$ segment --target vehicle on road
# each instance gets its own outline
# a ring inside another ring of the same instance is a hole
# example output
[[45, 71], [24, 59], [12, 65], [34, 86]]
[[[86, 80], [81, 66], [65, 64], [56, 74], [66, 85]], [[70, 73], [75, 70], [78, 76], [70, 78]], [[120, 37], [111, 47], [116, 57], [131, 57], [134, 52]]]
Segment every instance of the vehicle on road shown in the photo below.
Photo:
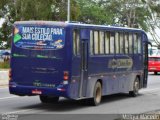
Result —
[[71, 99], [79, 100], [80, 99], [85, 99], [94, 105], [98, 105], [101, 101], [102, 96], [118, 93], [128, 93], [132, 96], [136, 96], [138, 94], [138, 90], [147, 86], [148, 64], [148, 39], [146, 33], [142, 30], [138, 29], [110, 26], [76, 23], [62, 22], [40, 21], [22, 21], [18, 22], [15, 22], [14, 27], [11, 55], [11, 65], [9, 87], [10, 93], [16, 95], [25, 96], [40, 95], [40, 100], [44, 103], [57, 102], [61, 96]]
[[150, 56], [148, 62], [148, 71], [150, 72], [154, 72], [155, 75], [159, 74], [157, 73], [160, 72], [160, 56], [159, 55], [157, 56]]
[[0, 50], [0, 62], [2, 62], [6, 61], [10, 59], [10, 50]]

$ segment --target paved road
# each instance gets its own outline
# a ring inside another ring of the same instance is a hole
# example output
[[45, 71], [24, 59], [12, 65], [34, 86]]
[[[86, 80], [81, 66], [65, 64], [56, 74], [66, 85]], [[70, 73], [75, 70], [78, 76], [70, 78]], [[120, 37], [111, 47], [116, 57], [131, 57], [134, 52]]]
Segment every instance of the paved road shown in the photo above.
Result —
[[[33, 97], [20, 97], [8, 94], [8, 88], [0, 88], [0, 114], [28, 114], [69, 114], [74, 118], [76, 118], [75, 114], [91, 114], [90, 118], [95, 118], [94, 115], [95, 114], [136, 114], [149, 112], [156, 111], [156, 110], [160, 111], [160, 75], [154, 75], [150, 73], [149, 76], [148, 88], [140, 91], [140, 95], [138, 97], [134, 98], [130, 97], [129, 98], [127, 94], [122, 94], [107, 96], [103, 97], [102, 103], [98, 106], [94, 107], [85, 105], [82, 101], [77, 101], [69, 100], [62, 98], [61, 98], [59, 103], [57, 104], [42, 104], [37, 96]], [[28, 119], [33, 116], [31, 115], [26, 115], [27, 119]], [[62, 116], [60, 115], [60, 117], [64, 118], [63, 115]], [[82, 115], [79, 119], [83, 117]], [[70, 119], [70, 116], [66, 116], [69, 117]]]

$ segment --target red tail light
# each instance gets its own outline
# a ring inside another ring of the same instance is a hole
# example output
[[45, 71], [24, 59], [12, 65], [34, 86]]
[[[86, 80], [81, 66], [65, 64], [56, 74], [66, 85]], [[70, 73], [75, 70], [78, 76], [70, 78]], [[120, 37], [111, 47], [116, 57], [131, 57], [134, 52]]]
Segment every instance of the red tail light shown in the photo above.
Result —
[[69, 78], [69, 72], [68, 71], [64, 71], [64, 77], [63, 77], [65, 81], [66, 79], [66, 82]]

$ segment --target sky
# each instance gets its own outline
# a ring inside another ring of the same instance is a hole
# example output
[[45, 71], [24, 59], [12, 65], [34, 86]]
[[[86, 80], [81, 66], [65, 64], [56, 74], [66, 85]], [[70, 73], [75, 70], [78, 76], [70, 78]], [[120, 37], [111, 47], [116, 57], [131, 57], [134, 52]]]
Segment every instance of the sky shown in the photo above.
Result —
[[4, 19], [2, 18], [0, 18], [0, 26], [1, 28], [4, 21]]
[[[160, 42], [160, 38], [159, 40], [160, 36], [160, 28], [156, 27], [155, 29], [156, 35], [157, 40]], [[147, 33], [148, 38], [152, 40], [153, 39], [150, 33]]]

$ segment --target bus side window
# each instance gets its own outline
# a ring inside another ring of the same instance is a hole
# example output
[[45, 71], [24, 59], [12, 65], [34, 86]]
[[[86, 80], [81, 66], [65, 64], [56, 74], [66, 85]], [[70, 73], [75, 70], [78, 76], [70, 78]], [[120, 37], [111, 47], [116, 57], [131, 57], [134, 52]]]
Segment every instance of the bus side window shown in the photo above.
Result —
[[134, 54], [137, 54], [138, 52], [138, 40], [137, 42], [138, 38], [137, 40], [137, 34], [135, 33], [133, 34], [134, 46]]
[[93, 49], [94, 51], [93, 46], [93, 31], [91, 29], [90, 34], [90, 54], [93, 55]]
[[118, 34], [120, 34], [120, 53], [123, 54], [124, 54], [124, 44], [123, 33], [122, 32]]
[[137, 38], [138, 44], [138, 53], [141, 53], [141, 47], [142, 49], [141, 44], [141, 40], [142, 42], [141, 37], [139, 33], [137, 37], [139, 38]]
[[128, 33], [125, 33], [124, 39], [125, 41], [125, 54], [128, 54], [129, 52], [128, 53], [129, 49], [129, 44]]
[[132, 54], [133, 52], [133, 41], [132, 37], [133, 37], [131, 33], [129, 33], [129, 54]]
[[80, 46], [79, 41], [80, 43], [80, 37], [79, 32], [80, 34], [79, 30], [75, 29], [73, 33], [73, 51], [74, 55], [77, 55], [75, 56], [80, 55]]
[[115, 33], [113, 32], [111, 32], [110, 37], [110, 54], [114, 54], [114, 50], [115, 42]]
[[99, 33], [100, 36], [98, 37], [100, 37], [99, 42], [99, 44], [100, 54], [104, 54], [104, 33], [105, 32], [101, 31]]
[[105, 54], [109, 54], [109, 53], [110, 45], [109, 47], [110, 43], [110, 32], [105, 32]]
[[94, 31], [94, 54], [98, 54], [99, 48], [99, 38], [98, 34], [99, 32], [98, 31]]
[[119, 54], [120, 47], [119, 44], [120, 46], [119, 39], [120, 39], [119, 34], [117, 31], [115, 34], [115, 44], [116, 50], [116, 54]]

